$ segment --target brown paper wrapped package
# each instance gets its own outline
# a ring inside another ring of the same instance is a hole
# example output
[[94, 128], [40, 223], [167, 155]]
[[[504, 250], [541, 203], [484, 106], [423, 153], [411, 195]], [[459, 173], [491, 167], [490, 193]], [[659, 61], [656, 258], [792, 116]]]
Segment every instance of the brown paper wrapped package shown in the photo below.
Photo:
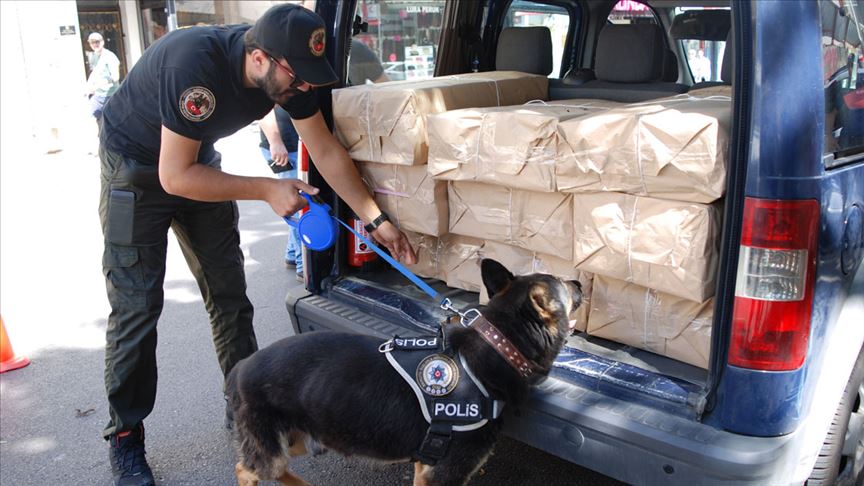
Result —
[[626, 105], [588, 116], [563, 121], [558, 125], [562, 142], [560, 160], [557, 166], [558, 190], [569, 192], [614, 191], [661, 198], [698, 202], [711, 202], [721, 197], [725, 187], [728, 134], [732, 108], [730, 99], [722, 96], [700, 98], [684, 95], [649, 102]]
[[709, 359], [713, 313], [713, 298], [701, 303], [689, 301], [665, 293], [617, 280], [595, 275], [591, 297], [587, 332], [591, 335], [643, 349], [707, 369]]
[[332, 91], [334, 123], [337, 137], [355, 160], [404, 165], [419, 165], [427, 162], [426, 115], [462, 108], [514, 105], [537, 99], [546, 100], [548, 96], [548, 79], [543, 76], [511, 71], [500, 71], [454, 75], [419, 81], [397, 81], [339, 89]]
[[565, 257], [573, 254], [572, 196], [568, 194], [524, 191], [479, 183], [454, 181], [448, 183], [449, 215], [450, 233], [493, 240], [542, 253]]
[[714, 294], [718, 233], [717, 209], [709, 205], [657, 199], [610, 192], [574, 195], [573, 201], [574, 265], [579, 269], [656, 289], [686, 299], [701, 302]]
[[418, 256], [418, 264], [408, 266], [409, 270], [422, 277], [435, 278], [446, 282], [448, 286], [480, 293], [479, 304], [486, 304], [489, 299], [481, 277], [480, 262], [483, 258], [491, 258], [501, 263], [515, 275], [524, 275], [534, 273], [545, 273], [572, 280], [577, 280], [582, 284], [583, 302], [576, 315], [576, 330], [585, 331], [587, 326], [593, 275], [575, 269], [569, 260], [533, 252], [501, 243], [454, 235], [446, 235], [440, 238], [413, 232], [404, 231]]
[[560, 155], [558, 125], [562, 121], [598, 113], [622, 104], [603, 100], [567, 100], [551, 102], [531, 102], [525, 105], [487, 108], [474, 108], [444, 112], [427, 117], [429, 148], [428, 170], [436, 179], [484, 182], [519, 189], [543, 192], [557, 191], [556, 168]]
[[363, 162], [358, 162], [357, 165], [363, 179], [374, 195], [374, 199], [381, 209], [386, 212], [394, 223], [401, 229], [437, 236], [445, 235], [448, 230], [448, 211], [446, 182], [434, 180], [426, 171], [424, 166], [401, 166]]
[[450, 234], [442, 238], [443, 246], [441, 250], [443, 257], [443, 266], [444, 280], [448, 286], [462, 289], [473, 292], [479, 292], [483, 282], [477, 279], [480, 272], [480, 252], [484, 243], [482, 239], [455, 235]]
[[412, 247], [416, 251], [418, 258], [418, 262], [413, 265], [405, 265], [409, 270], [419, 276], [429, 278], [435, 278], [441, 280], [446, 280], [443, 271], [443, 266], [442, 243], [438, 237], [423, 234], [405, 230], [403, 231]]

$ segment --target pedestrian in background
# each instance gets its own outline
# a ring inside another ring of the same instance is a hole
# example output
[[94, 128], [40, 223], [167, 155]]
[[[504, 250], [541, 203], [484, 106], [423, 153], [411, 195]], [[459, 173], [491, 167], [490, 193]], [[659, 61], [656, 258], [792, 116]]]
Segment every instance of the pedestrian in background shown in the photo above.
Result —
[[[281, 179], [296, 179], [298, 175], [298, 144], [299, 138], [289, 114], [281, 106], [277, 106], [259, 122], [260, 134], [260, 149], [271, 170]], [[297, 228], [293, 226], [288, 226], [289, 236], [284, 255], [285, 264], [287, 268], [294, 268], [297, 280], [303, 281], [303, 268], [302, 245]]]
[[91, 49], [88, 53], [88, 62], [90, 69], [90, 74], [87, 80], [87, 94], [89, 101], [89, 112], [96, 120], [101, 132], [101, 120], [103, 108], [108, 99], [119, 88], [120, 80], [120, 62], [116, 55], [105, 47], [103, 36], [97, 32], [92, 32], [88, 38], [88, 43]]

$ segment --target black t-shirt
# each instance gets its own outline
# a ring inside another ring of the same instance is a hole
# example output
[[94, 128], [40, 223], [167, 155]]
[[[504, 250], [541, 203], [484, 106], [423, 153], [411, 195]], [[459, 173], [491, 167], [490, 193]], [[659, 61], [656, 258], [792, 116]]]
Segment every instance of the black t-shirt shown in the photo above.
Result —
[[[102, 140], [107, 148], [148, 164], [158, 164], [162, 125], [181, 135], [202, 142], [198, 157], [199, 163], [208, 163], [215, 159], [214, 142], [233, 133], [267, 114], [275, 105], [261, 89], [243, 87], [245, 53], [242, 37], [250, 25], [190, 27], [171, 32], [149, 47], [104, 108]], [[283, 106], [293, 119], [309, 118], [319, 111], [316, 92], [312, 91], [295, 96]]]

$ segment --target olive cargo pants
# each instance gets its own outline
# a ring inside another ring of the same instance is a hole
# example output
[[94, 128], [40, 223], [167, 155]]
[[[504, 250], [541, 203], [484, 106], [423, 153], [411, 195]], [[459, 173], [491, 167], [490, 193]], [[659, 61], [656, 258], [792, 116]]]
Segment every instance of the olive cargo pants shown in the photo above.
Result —
[[157, 369], [156, 364], [157, 322], [163, 307], [163, 284], [165, 273], [168, 228], [173, 228], [187, 263], [197, 282], [210, 317], [214, 342], [220, 366], [225, 377], [237, 362], [258, 350], [252, 323], [254, 309], [247, 297], [243, 255], [240, 246], [237, 205], [233, 201], [217, 203], [195, 201], [167, 194], [161, 187], [157, 168], [100, 147], [101, 171], [101, 190], [99, 210], [104, 238], [103, 268], [111, 311], [106, 331], [105, 383], [109, 405], [110, 422], [103, 432], [104, 437], [135, 427], [152, 411], [156, 397]]

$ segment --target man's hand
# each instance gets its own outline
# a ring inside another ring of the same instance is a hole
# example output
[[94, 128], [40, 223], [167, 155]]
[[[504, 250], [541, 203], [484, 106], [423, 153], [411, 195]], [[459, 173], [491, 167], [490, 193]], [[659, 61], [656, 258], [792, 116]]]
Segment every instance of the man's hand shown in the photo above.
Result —
[[411, 265], [417, 263], [417, 256], [415, 252], [412, 248], [405, 234], [389, 221], [385, 221], [370, 235], [378, 242], [389, 250], [392, 256], [404, 264]]
[[307, 201], [298, 191], [302, 191], [308, 194], [313, 195], [319, 193], [318, 189], [297, 179], [270, 179], [272, 185], [267, 192], [265, 199], [277, 215], [282, 216], [290, 216], [307, 205]]
[[289, 154], [284, 144], [281, 139], [273, 143], [271, 141], [270, 146], [271, 160], [278, 166], [286, 166], [289, 162]]

